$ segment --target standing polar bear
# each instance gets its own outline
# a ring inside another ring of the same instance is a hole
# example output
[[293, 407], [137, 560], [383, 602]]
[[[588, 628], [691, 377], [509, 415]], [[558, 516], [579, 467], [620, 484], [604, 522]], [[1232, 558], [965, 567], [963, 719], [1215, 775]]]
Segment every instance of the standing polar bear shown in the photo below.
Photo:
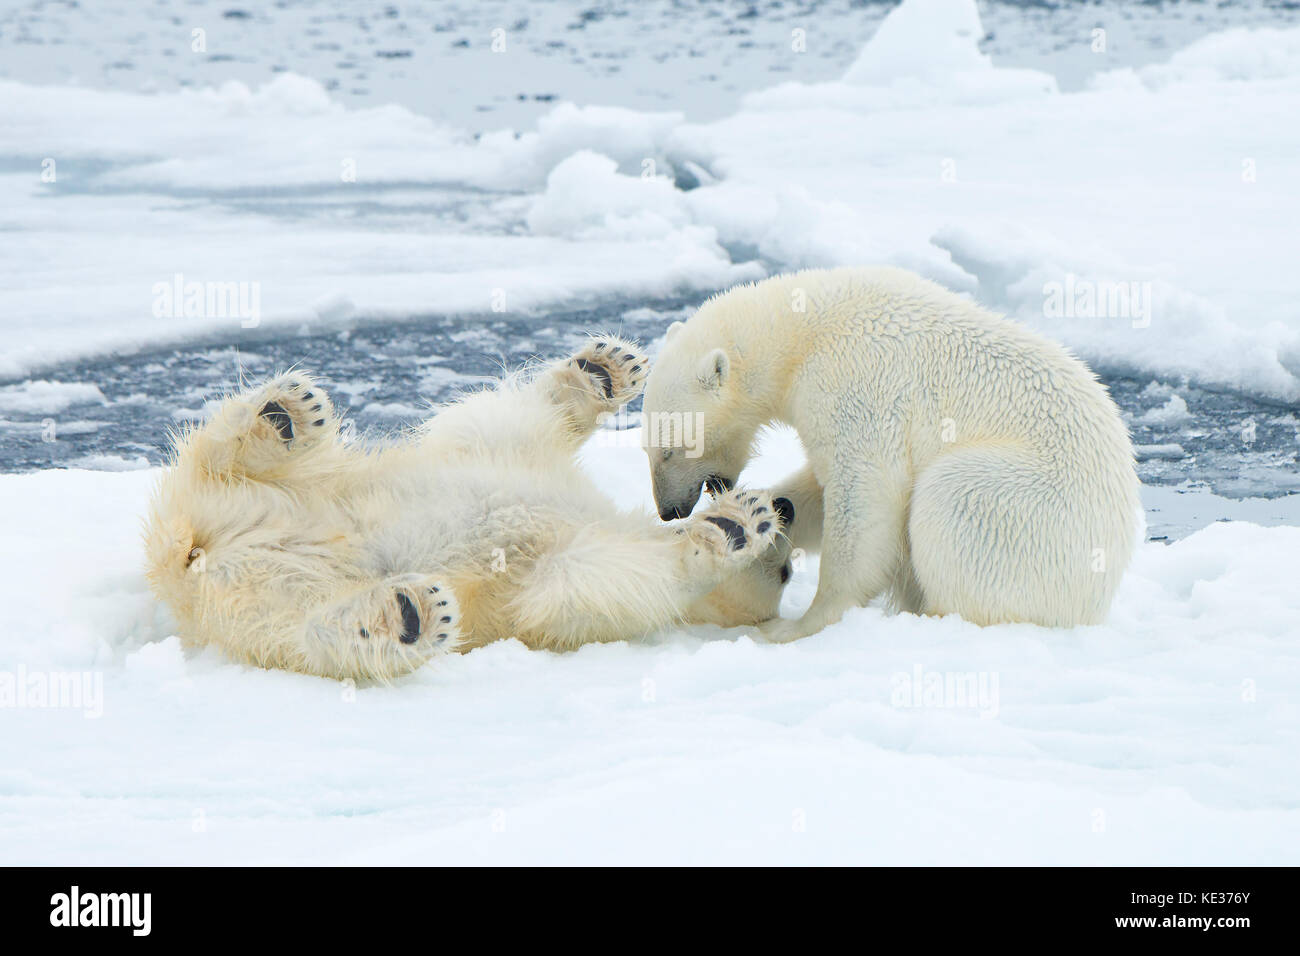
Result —
[[621, 513], [577, 466], [574, 455], [605, 415], [640, 394], [648, 361], [629, 344], [611, 337], [594, 337], [578, 354], [547, 367], [530, 381], [514, 379], [445, 407], [407, 440], [373, 451], [343, 441], [334, 409], [321, 387], [304, 374], [290, 373], [225, 400], [207, 423], [179, 437], [174, 461], [155, 491], [146, 526], [147, 573], [155, 593], [174, 611], [186, 642], [217, 645], [242, 661], [330, 677], [387, 679], [415, 668], [436, 654], [513, 636], [533, 648], [571, 648], [586, 642], [624, 639], [682, 622], [748, 625], [774, 617], [789, 570], [789, 545], [780, 531], [793, 512], [761, 492], [733, 492], [688, 521], [665, 527], [651, 516]]
[[654, 424], [699, 415], [702, 453], [690, 458], [663, 441], [647, 444], [656, 501], [664, 519], [690, 514], [702, 486], [730, 487], [750, 457], [758, 428], [773, 422], [794, 426], [806, 451], [807, 465], [772, 493], [792, 499], [796, 516], [790, 535], [795, 546], [821, 548], [820, 579], [814, 601], [800, 620], [777, 620], [766, 629], [771, 640], [789, 640], [812, 634], [884, 592], [897, 609], [937, 615], [955, 613], [977, 624], [1020, 621], [1061, 627], [1102, 622], [1135, 545], [1139, 504], [1131, 443], [1115, 406], [1093, 374], [1064, 348], [911, 273], [889, 267], [805, 271], [739, 287], [707, 301], [689, 321], [672, 326], [646, 386], [645, 419]]

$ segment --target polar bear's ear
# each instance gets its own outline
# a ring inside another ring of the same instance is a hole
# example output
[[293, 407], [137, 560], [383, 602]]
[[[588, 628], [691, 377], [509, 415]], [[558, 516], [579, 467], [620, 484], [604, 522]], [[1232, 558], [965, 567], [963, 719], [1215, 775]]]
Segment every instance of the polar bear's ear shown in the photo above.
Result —
[[699, 378], [702, 385], [707, 389], [718, 389], [724, 384], [729, 373], [730, 363], [729, 357], [723, 349], [719, 348], [713, 350], [704, 357], [699, 370]]
[[674, 321], [668, 328], [665, 335], [665, 341], [669, 340], [679, 331], [683, 328], [685, 323], [681, 321]]

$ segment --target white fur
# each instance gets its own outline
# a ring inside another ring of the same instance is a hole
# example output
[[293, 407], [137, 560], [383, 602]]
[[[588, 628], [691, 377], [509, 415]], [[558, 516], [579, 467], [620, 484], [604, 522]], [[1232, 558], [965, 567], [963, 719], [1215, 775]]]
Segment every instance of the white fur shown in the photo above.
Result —
[[[241, 660], [328, 676], [385, 679], [417, 666], [436, 653], [515, 636], [530, 647], [555, 648], [632, 637], [685, 620], [731, 625], [756, 623], [775, 615], [788, 545], [779, 539], [766, 494], [726, 495], [706, 514], [672, 526], [618, 511], [575, 464], [574, 454], [595, 428], [597, 417], [638, 395], [646, 373], [646, 359], [618, 339], [595, 338], [577, 355], [549, 366], [531, 380], [519, 376], [444, 408], [404, 442], [370, 451], [345, 443], [325, 392], [306, 375], [291, 373], [227, 399], [208, 423], [179, 438], [175, 460], [156, 490], [146, 528], [149, 578], [155, 590], [176, 614], [186, 641], [219, 645]], [[739, 548], [710, 517], [734, 520], [747, 531]], [[419, 612], [417, 637], [403, 610]], [[289, 418], [292, 441], [276, 426]]]
[[706, 476], [738, 477], [760, 426], [778, 421], [795, 427], [807, 452], [808, 466], [772, 492], [795, 502], [794, 545], [822, 549], [818, 594], [803, 618], [770, 627], [774, 640], [806, 636], [837, 620], [844, 610], [886, 593], [897, 608], [933, 614], [957, 613], [980, 624], [1021, 620], [1059, 627], [1102, 622], [1135, 543], [1138, 496], [1130, 440], [1116, 408], [1088, 368], [1057, 344], [908, 272], [885, 267], [803, 271], [736, 288], [708, 301], [689, 322], [672, 327], [646, 387], [645, 409], [648, 422], [663, 413], [703, 413], [703, 454], [695, 459], [647, 448], [660, 512], [690, 509]]

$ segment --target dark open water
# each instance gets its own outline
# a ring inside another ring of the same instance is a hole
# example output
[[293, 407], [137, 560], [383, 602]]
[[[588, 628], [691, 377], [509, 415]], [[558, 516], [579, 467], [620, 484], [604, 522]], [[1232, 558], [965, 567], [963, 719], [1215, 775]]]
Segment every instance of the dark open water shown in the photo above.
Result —
[[[566, 355], [587, 329], [613, 330], [647, 343], [659, 338], [668, 324], [702, 301], [699, 295], [650, 303], [614, 302], [588, 308], [529, 315], [438, 316], [395, 323], [360, 323], [354, 327], [306, 334], [240, 329], [238, 343], [191, 345], [48, 368], [39, 377], [55, 382], [94, 384], [104, 396], [57, 413], [9, 410], [0, 420], [0, 471], [21, 471], [64, 466], [123, 468], [160, 464], [164, 459], [168, 429], [203, 416], [205, 403], [215, 401], [244, 378], [254, 380], [295, 364], [314, 370], [362, 436], [378, 439], [424, 417], [430, 404], [450, 400], [459, 392], [533, 359]], [[1266, 404], [1241, 395], [1210, 391], [1180, 383], [1102, 376], [1127, 418], [1140, 454], [1139, 473], [1144, 483], [1208, 489], [1226, 497], [1271, 497], [1300, 492], [1298, 408]], [[1143, 417], [1169, 403], [1170, 388], [1187, 403], [1186, 418], [1163, 421]]]

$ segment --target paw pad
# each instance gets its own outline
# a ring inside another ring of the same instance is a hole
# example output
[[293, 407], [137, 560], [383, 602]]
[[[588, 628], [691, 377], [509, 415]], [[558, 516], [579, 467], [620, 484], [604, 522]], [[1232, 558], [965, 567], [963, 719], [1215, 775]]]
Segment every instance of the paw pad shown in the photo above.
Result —
[[286, 409], [277, 402], [269, 401], [263, 407], [259, 413], [260, 417], [266, 419], [278, 432], [282, 440], [288, 443], [295, 437], [291, 417]]
[[396, 596], [402, 623], [402, 629], [399, 635], [400, 642], [404, 644], [413, 644], [420, 638], [421, 620], [419, 612], [415, 605], [405, 593], [398, 591]]
[[321, 433], [332, 419], [333, 411], [328, 398], [318, 386], [302, 376], [283, 376], [270, 382], [261, 389], [261, 403], [258, 416], [273, 428], [278, 439], [288, 448], [302, 443]]
[[[780, 528], [778, 518], [783, 519], [782, 512], [765, 492], [743, 491], [731, 491], [717, 495], [707, 510], [696, 517], [695, 522], [713, 527], [722, 532], [722, 536], [711, 530], [703, 537], [697, 532], [693, 537], [707, 544], [709, 550], [734, 557], [753, 557], [765, 551], [775, 540]], [[792, 505], [788, 510], [793, 515]]]
[[649, 362], [645, 355], [628, 343], [612, 337], [595, 337], [570, 359], [570, 365], [586, 375], [593, 389], [605, 404], [623, 405], [635, 399], [644, 387]]
[[[727, 535], [731, 550], [737, 550], [744, 547], [747, 541], [746, 535], [743, 526], [732, 519], [720, 516], [706, 516], [705, 520], [721, 528]], [[760, 531], [766, 529], [760, 527]]]

